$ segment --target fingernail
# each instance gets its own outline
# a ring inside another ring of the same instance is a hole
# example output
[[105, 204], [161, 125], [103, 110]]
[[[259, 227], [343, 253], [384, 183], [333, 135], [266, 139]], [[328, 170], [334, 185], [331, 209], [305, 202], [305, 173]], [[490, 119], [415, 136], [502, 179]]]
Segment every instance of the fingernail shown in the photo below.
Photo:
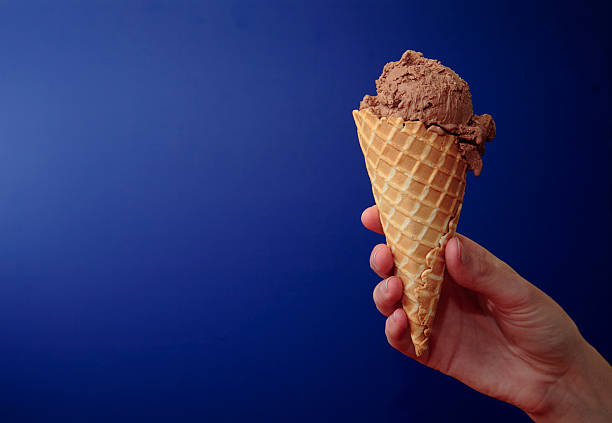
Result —
[[376, 256], [379, 249], [377, 248], [375, 248], [371, 256], [370, 260], [370, 264], [372, 268], [372, 269], [376, 270], [375, 259]]
[[468, 259], [468, 258], [464, 249], [459, 239], [460, 238], [455, 238], [457, 242], [458, 253], [459, 259], [462, 264], [466, 264]]

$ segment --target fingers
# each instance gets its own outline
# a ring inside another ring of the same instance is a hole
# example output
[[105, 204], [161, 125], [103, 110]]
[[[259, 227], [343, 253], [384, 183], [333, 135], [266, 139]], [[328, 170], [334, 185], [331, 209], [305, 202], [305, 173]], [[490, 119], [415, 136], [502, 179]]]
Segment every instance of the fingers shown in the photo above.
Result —
[[[380, 282], [373, 291], [373, 298], [377, 308], [383, 315], [388, 316], [385, 327], [385, 331], [389, 345], [408, 356], [416, 358], [413, 345], [411, 340], [408, 319], [400, 304], [403, 291], [403, 285], [400, 279], [394, 276], [390, 277], [394, 266], [392, 252], [386, 244], [378, 244], [372, 251], [370, 259], [370, 266], [378, 275], [386, 279]], [[384, 234], [377, 205], [365, 209], [361, 217], [363, 225], [368, 229], [380, 234]]]
[[373, 249], [370, 258], [370, 266], [380, 277], [385, 278], [389, 277], [391, 274], [394, 266], [393, 257], [390, 249], [387, 245], [383, 244], [377, 244]]
[[409, 323], [407, 315], [402, 308], [398, 308], [387, 319], [385, 327], [385, 333], [388, 341], [391, 346], [404, 354], [413, 358], [416, 358], [414, 348], [410, 336]]
[[445, 249], [446, 266], [449, 273], [456, 283], [468, 289], [478, 292], [491, 300], [495, 305], [506, 308], [520, 307], [528, 302], [534, 287], [516, 273], [505, 263], [476, 243], [461, 235], [457, 236], [449, 241]]
[[361, 220], [363, 224], [367, 229], [371, 230], [380, 234], [384, 234], [381, 222], [380, 223], [380, 218], [378, 209], [376, 205], [374, 205], [364, 210], [361, 217]]
[[373, 292], [373, 298], [377, 308], [382, 314], [388, 317], [399, 307], [403, 291], [403, 285], [401, 281], [398, 277], [393, 276], [382, 281], [376, 286]]

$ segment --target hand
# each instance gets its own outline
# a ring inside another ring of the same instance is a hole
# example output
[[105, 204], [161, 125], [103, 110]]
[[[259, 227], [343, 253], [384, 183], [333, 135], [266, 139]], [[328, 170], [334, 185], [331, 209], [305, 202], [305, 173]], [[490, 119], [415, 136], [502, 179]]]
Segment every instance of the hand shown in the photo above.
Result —
[[[392, 276], [393, 260], [391, 250], [384, 244], [375, 245], [370, 258], [371, 268], [384, 279], [374, 288], [373, 296], [378, 310], [387, 317], [385, 330], [388, 341], [392, 347], [428, 366], [456, 378], [479, 392], [515, 405], [538, 421], [612, 421], [612, 368], [583, 338], [573, 321], [555, 301], [516, 273], [512, 268], [466, 237], [458, 235], [447, 243], [445, 253], [447, 273], [444, 281], [428, 352], [425, 356], [416, 358], [411, 340], [408, 319], [401, 306], [402, 282], [398, 277]], [[383, 234], [377, 207], [373, 206], [363, 211], [362, 222], [368, 229]]]

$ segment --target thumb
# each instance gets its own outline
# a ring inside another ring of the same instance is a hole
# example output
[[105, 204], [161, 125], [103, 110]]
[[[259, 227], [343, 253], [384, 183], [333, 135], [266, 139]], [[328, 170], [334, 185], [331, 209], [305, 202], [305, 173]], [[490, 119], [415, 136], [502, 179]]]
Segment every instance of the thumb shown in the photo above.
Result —
[[512, 268], [475, 242], [461, 235], [457, 234], [455, 238], [451, 239], [447, 244], [445, 254], [447, 271], [457, 284], [485, 296], [498, 306], [505, 308], [514, 308], [526, 304], [531, 297], [533, 286], [515, 272]]

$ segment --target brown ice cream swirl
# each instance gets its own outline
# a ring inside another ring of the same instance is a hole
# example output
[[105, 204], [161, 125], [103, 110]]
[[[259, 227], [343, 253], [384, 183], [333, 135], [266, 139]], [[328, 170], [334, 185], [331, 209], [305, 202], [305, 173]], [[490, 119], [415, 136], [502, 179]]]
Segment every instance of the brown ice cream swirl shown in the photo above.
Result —
[[472, 99], [468, 84], [453, 71], [436, 60], [424, 58], [422, 53], [409, 50], [404, 53], [399, 61], [386, 64], [380, 77], [376, 82], [377, 96], [366, 95], [360, 105], [361, 109], [370, 108], [378, 117], [398, 117], [408, 121], [419, 120], [428, 126], [435, 125], [441, 128], [446, 132], [455, 135], [459, 148], [469, 167], [477, 177], [482, 169], [482, 161], [481, 157], [484, 153], [484, 143], [493, 139], [496, 133], [495, 123], [490, 115], [486, 114], [478, 116], [473, 114]]

